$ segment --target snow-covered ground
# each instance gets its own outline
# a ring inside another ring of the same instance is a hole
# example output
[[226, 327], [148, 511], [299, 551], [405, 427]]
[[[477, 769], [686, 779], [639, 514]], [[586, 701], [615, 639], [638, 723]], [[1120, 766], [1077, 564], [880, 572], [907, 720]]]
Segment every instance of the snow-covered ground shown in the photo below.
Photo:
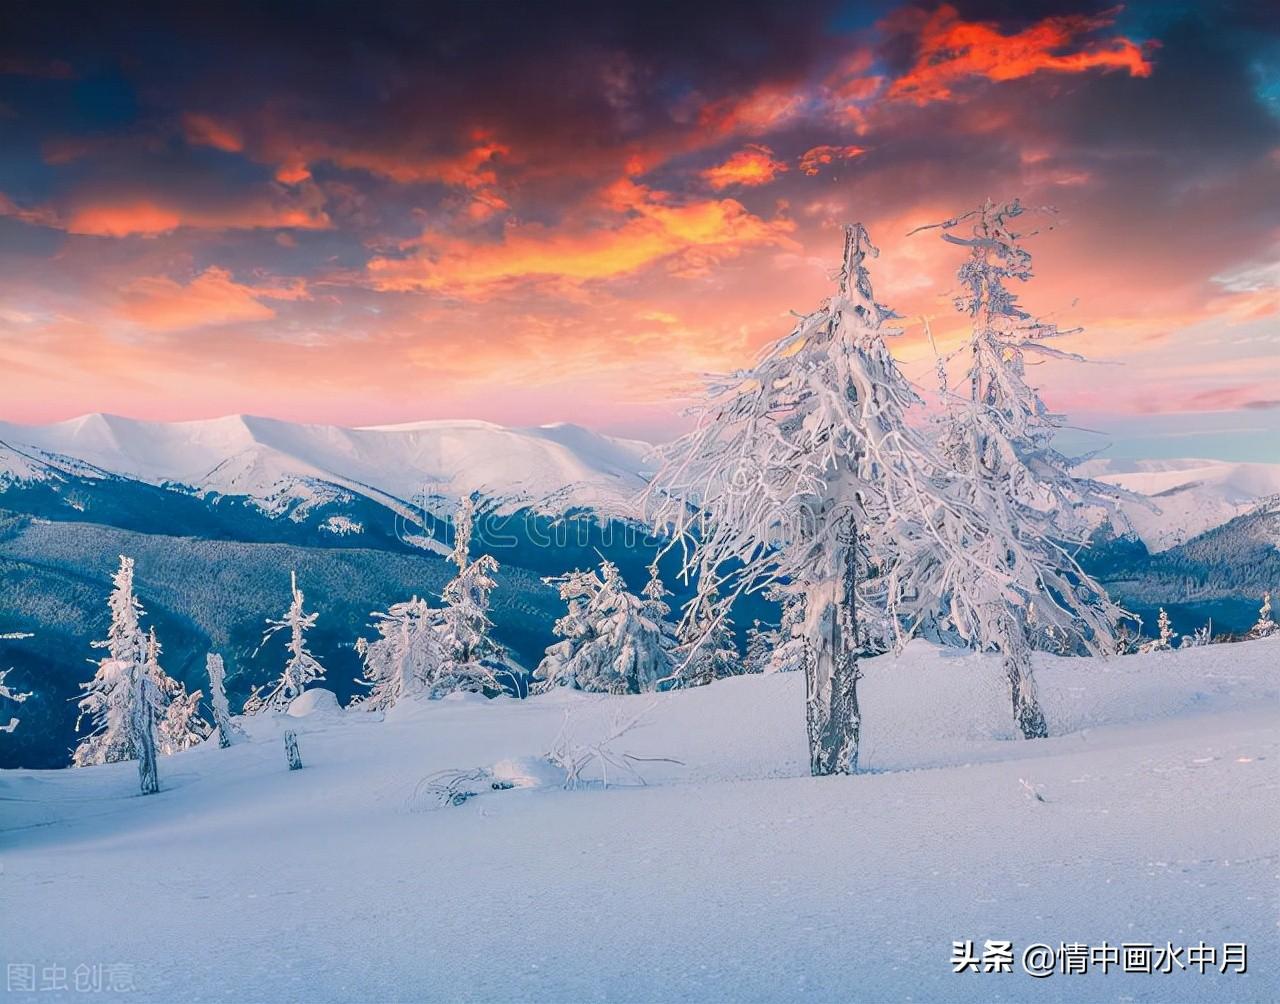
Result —
[[[998, 661], [913, 645], [904, 656], [870, 661], [863, 684], [863, 776], [807, 778], [800, 675], [749, 677], [655, 697], [602, 697], [563, 692], [523, 701], [472, 697], [398, 706], [385, 717], [309, 702], [307, 717], [250, 720], [252, 741], [222, 751], [213, 743], [160, 761], [162, 793], [138, 797], [133, 763], [54, 772], [0, 771], [3, 962], [34, 967], [122, 964], [140, 1001], [612, 1000], [1029, 1000], [1273, 1001], [1280, 998], [1277, 879], [1280, 782], [1280, 639], [1102, 661], [1043, 659], [1037, 671], [1054, 739], [1014, 740]], [[489, 791], [459, 806], [410, 810], [417, 781], [445, 767], [493, 767], [510, 777], [552, 746], [568, 711], [574, 737], [590, 742], [615, 718], [645, 712], [644, 725], [617, 742], [616, 750], [682, 760], [641, 764], [648, 787]], [[951, 973], [953, 940], [1012, 939], [1017, 958], [1029, 942], [1249, 943], [1249, 973], [1029, 975]], [[296, 728], [305, 769], [287, 771], [281, 732]]]

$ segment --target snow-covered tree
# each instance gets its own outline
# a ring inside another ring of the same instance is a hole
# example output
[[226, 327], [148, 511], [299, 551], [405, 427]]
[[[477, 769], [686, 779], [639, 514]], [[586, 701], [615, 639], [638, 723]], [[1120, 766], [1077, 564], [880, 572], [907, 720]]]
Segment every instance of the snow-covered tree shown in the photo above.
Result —
[[780, 603], [781, 613], [779, 626], [769, 639], [774, 645], [764, 662], [762, 671], [766, 673], [805, 671], [808, 649], [804, 634], [804, 598], [800, 594], [779, 589], [765, 590], [764, 597]]
[[861, 225], [846, 227], [844, 256], [837, 292], [816, 311], [801, 318], [789, 334], [768, 346], [753, 367], [710, 381], [693, 431], [661, 451], [663, 465], [648, 494], [655, 524], [683, 547], [686, 575], [697, 575], [700, 596], [723, 595], [729, 604], [743, 593], [772, 588], [788, 597], [788, 607], [803, 619], [795, 628], [807, 680], [807, 716], [811, 769], [815, 775], [856, 771], [860, 717], [857, 699], [859, 576], [868, 572], [868, 543], [892, 554], [907, 498], [936, 489], [916, 476], [925, 459], [902, 414], [916, 398], [883, 343], [893, 312], [875, 300], [865, 262], [877, 252]]
[[[11, 669], [0, 670], [0, 698], [20, 705], [32, 696], [32, 692], [21, 692], [14, 689], [5, 682]], [[12, 733], [20, 722], [19, 718], [12, 716], [7, 724], [0, 726], [0, 732]], [[1, 637], [10, 637], [6, 635]]]
[[206, 669], [210, 687], [210, 701], [221, 748], [227, 748], [243, 737], [243, 732], [234, 723], [231, 716], [225, 690], [225, 666], [221, 655], [215, 652], [208, 652], [206, 658]]
[[[1115, 489], [1072, 475], [1073, 461], [1054, 449], [1053, 438], [1063, 419], [1051, 413], [1026, 378], [1027, 358], [1080, 359], [1047, 343], [1070, 332], [1036, 319], [1022, 309], [1007, 282], [1031, 279], [1031, 256], [1022, 243], [1027, 234], [1011, 229], [1025, 209], [1016, 201], [1006, 205], [985, 204], [978, 209], [935, 225], [944, 240], [969, 252], [958, 273], [961, 286], [954, 305], [970, 319], [970, 334], [961, 351], [967, 355], [967, 392], [950, 397], [939, 442], [940, 455], [959, 493], [930, 522], [934, 535], [958, 541], [965, 560], [942, 563], [930, 560], [931, 541], [926, 544], [923, 574], [913, 561], [899, 567], [915, 576], [916, 596], [941, 600], [941, 619], [966, 642], [1001, 650], [1011, 688], [1015, 721], [1026, 738], [1048, 735], [1036, 694], [1030, 658], [1035, 638], [1053, 638], [1055, 646], [1070, 645], [1092, 654], [1105, 654], [1114, 648], [1116, 624], [1126, 615], [1076, 562], [1073, 551], [1086, 544], [1092, 528], [1087, 509], [1114, 510]], [[1033, 608], [1036, 623], [1027, 630]]]
[[386, 710], [405, 697], [432, 693], [449, 661], [438, 626], [439, 611], [433, 611], [424, 600], [414, 596], [411, 600], [391, 605], [386, 612], [373, 614], [378, 637], [372, 641], [362, 638], [357, 642], [357, 650], [364, 660], [364, 678], [358, 681], [372, 689], [362, 704], [372, 710]]
[[1271, 592], [1267, 591], [1264, 595], [1263, 602], [1259, 612], [1259, 618], [1248, 634], [1248, 638], [1255, 638], [1268, 637], [1277, 633], [1278, 627], [1272, 616]]
[[500, 689], [494, 670], [502, 665], [501, 650], [490, 636], [491, 622], [489, 617], [490, 595], [496, 584], [497, 561], [487, 554], [472, 560], [469, 555], [475, 512], [474, 500], [469, 497], [462, 500], [454, 521], [455, 543], [449, 559], [457, 568], [457, 573], [442, 590], [443, 608], [437, 616], [446, 660], [432, 688], [441, 694], [456, 690], [476, 692]]
[[772, 654], [780, 645], [781, 639], [777, 628], [765, 624], [757, 618], [753, 620], [752, 626], [746, 631], [746, 649], [743, 662], [745, 674], [763, 674], [768, 668]]
[[685, 618], [680, 638], [681, 644], [677, 654], [677, 668], [672, 682], [675, 687], [699, 686], [744, 672], [727, 606], [718, 606], [709, 595], [701, 594], [695, 597], [690, 615]]
[[656, 561], [649, 567], [649, 578], [641, 592], [643, 600], [642, 609], [643, 617], [656, 626], [660, 637], [659, 646], [668, 653], [665, 666], [676, 666], [678, 658], [676, 653], [680, 643], [676, 627], [670, 620], [671, 608], [666, 599], [671, 594], [661, 579], [658, 565]]
[[547, 648], [543, 659], [535, 671], [531, 693], [544, 693], [560, 685], [583, 690], [576, 675], [580, 665], [579, 654], [598, 639], [597, 625], [591, 617], [602, 584], [599, 576], [593, 571], [575, 570], [562, 575], [543, 579], [544, 583], [557, 589], [560, 600], [566, 604], [566, 613], [557, 620], [553, 628], [554, 634], [561, 639]]
[[1158, 636], [1145, 644], [1139, 650], [1144, 653], [1173, 650], [1173, 641], [1179, 635], [1172, 628], [1166, 611], [1161, 606], [1158, 616]]
[[535, 673], [535, 692], [544, 692], [558, 686], [569, 686], [583, 690], [623, 694], [651, 691], [674, 670], [671, 627], [660, 617], [660, 608], [667, 605], [652, 587], [644, 599], [629, 592], [616, 565], [605, 558], [598, 573], [578, 571], [543, 581], [557, 587], [569, 610], [555, 625], [555, 631], [563, 640], [550, 647]]
[[188, 694], [181, 682], [167, 675], [159, 661], [161, 650], [153, 625], [147, 635], [144, 669], [154, 684], [164, 706], [156, 724], [156, 741], [158, 753], [168, 755], [196, 746], [207, 737], [210, 730], [199, 714], [199, 701], [203, 693], [198, 690]]
[[164, 711], [164, 696], [147, 669], [147, 642], [140, 625], [141, 605], [133, 591], [134, 561], [122, 555], [108, 603], [112, 621], [106, 639], [93, 643], [94, 647], [108, 650], [92, 680], [81, 686], [86, 695], [80, 700], [77, 731], [85, 717], [91, 720], [94, 729], [78, 745], [73, 754], [73, 765], [77, 767], [133, 759], [138, 759], [141, 789], [144, 794], [157, 791], [155, 724]]
[[256, 687], [244, 708], [244, 714], [255, 714], [268, 710], [285, 711], [292, 701], [304, 692], [309, 683], [323, 680], [325, 671], [323, 667], [307, 648], [306, 632], [314, 626], [319, 616], [316, 612], [307, 613], [304, 608], [304, 597], [297, 585], [296, 572], [291, 572], [291, 605], [281, 620], [268, 620], [268, 628], [263, 637], [263, 644], [279, 632], [288, 632], [286, 664], [280, 678], [264, 697]]

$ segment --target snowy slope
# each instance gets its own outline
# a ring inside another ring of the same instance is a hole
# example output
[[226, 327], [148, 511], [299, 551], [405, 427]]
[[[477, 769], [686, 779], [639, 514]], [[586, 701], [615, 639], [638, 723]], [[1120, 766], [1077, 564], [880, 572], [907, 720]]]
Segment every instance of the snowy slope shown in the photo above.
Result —
[[[303, 518], [312, 508], [358, 493], [407, 516], [423, 502], [438, 496], [449, 501], [477, 491], [508, 509], [527, 505], [551, 513], [584, 507], [612, 517], [634, 515], [634, 499], [646, 483], [648, 444], [601, 435], [571, 424], [512, 429], [480, 421], [437, 421], [364, 428], [296, 424], [244, 415], [204, 421], [157, 423], [94, 414], [44, 427], [0, 423], [0, 484], [46, 477], [48, 465], [67, 471], [78, 464], [87, 477], [111, 473], [157, 485], [176, 484], [196, 492], [249, 497], [268, 513]], [[1160, 511], [1131, 503], [1122, 508], [1151, 550], [1162, 550], [1228, 521], [1262, 498], [1280, 492], [1280, 464], [1236, 463], [1208, 460], [1120, 461], [1095, 458], [1080, 467], [1081, 472], [1149, 497]]]
[[[332, 500], [336, 492], [353, 491], [385, 504], [411, 504], [434, 495], [452, 499], [477, 491], [511, 506], [529, 505], [557, 511], [584, 506], [615, 516], [630, 512], [630, 501], [643, 485], [645, 444], [598, 435], [575, 426], [557, 425], [515, 430], [479, 421], [435, 421], [396, 426], [361, 428], [296, 424], [244, 415], [205, 421], [157, 423], [96, 414], [46, 426], [0, 425], [0, 441], [18, 450], [38, 450], [76, 458], [107, 471], [158, 485], [174, 483], [202, 492], [253, 497], [269, 511], [281, 511], [300, 501], [318, 504]], [[0, 453], [0, 469], [13, 478], [29, 474], [18, 460]]]
[[1079, 466], [1080, 473], [1148, 497], [1159, 511], [1153, 511], [1141, 505], [1127, 504], [1122, 507], [1134, 529], [1152, 551], [1164, 550], [1190, 539], [1247, 511], [1261, 499], [1280, 493], [1280, 464], [1242, 463], [1197, 459], [1124, 461], [1096, 459]]
[[[1094, 662], [1043, 657], [1037, 672], [1055, 739], [1013, 741], [999, 660], [912, 646], [902, 658], [870, 660], [861, 689], [867, 775], [815, 780], [804, 775], [803, 681], [799, 675], [739, 678], [651, 698], [552, 694], [522, 702], [473, 698], [398, 707], [385, 717], [353, 711], [252, 723], [253, 741], [224, 751], [212, 744], [160, 761], [162, 793], [139, 798], [132, 763], [60, 772], [0, 771], [0, 846], [4, 847], [5, 952], [9, 961], [75, 966], [80, 961], [127, 964], [138, 1001], [544, 1000], [549, 1001], [1031, 1000], [1272, 1001], [1280, 997], [1280, 954], [1275, 936], [1275, 834], [1280, 823], [1280, 639]], [[488, 792], [458, 807], [407, 811], [417, 781], [440, 768], [524, 763], [551, 746], [567, 710], [579, 738], [597, 736], [616, 711], [629, 716], [649, 707], [645, 725], [619, 743], [620, 749], [683, 761], [645, 764], [648, 788]], [[1249, 973], [1089, 974], [1085, 976], [951, 973], [951, 941], [1011, 938], [1018, 952], [1030, 942], [1249, 943]], [[305, 769], [287, 772], [279, 733], [297, 728]]]

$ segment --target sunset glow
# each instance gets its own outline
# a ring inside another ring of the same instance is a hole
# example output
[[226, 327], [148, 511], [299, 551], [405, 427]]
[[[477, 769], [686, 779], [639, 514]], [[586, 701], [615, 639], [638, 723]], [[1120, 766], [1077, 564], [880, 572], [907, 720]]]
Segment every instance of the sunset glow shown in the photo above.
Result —
[[1242, 13], [1153, 3], [1007, 16], [1008, 4], [763, 5], [749, 18], [710, 6], [682, 11], [677, 30], [657, 11], [626, 18], [592, 6], [458, 5], [439, 13], [369, 14], [341, 26], [320, 8], [306, 27], [251, 5], [127, 22], [88, 12], [72, 38], [36, 7], [8, 19], [0, 41], [0, 359], [5, 418], [36, 423], [99, 410], [167, 420], [239, 412], [357, 425], [459, 415], [525, 425], [564, 419], [644, 436], [678, 428], [681, 400], [704, 372], [738, 366], [828, 292], [843, 222], [862, 220], [883, 250], [873, 272], [878, 294], [904, 316], [899, 350], [910, 376], [928, 380], [933, 362], [922, 319], [945, 348], [963, 328], [948, 297], [960, 256], [933, 232], [907, 233], [992, 197], [1057, 207], [1036, 240], [1037, 279], [1023, 291], [1027, 308], [1084, 330], [1071, 347], [1111, 366], [1045, 366], [1053, 406], [1078, 412], [1139, 413], [1280, 408], [1280, 143], [1275, 44]]

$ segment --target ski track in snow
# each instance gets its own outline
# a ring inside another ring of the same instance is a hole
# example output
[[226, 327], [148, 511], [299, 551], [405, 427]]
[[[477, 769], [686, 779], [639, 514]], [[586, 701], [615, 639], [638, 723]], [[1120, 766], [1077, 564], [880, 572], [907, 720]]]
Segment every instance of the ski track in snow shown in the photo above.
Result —
[[[742, 677], [656, 697], [605, 697], [562, 692], [523, 701], [469, 697], [400, 705], [385, 715], [320, 709], [303, 718], [250, 719], [251, 741], [223, 751], [214, 743], [160, 761], [161, 794], [138, 797], [134, 763], [54, 772], [0, 771], [0, 850], [5, 962], [131, 964], [138, 1001], [549, 1000], [1273, 1001], [1280, 997], [1276, 838], [1280, 823], [1280, 639], [1107, 660], [1038, 659], [1037, 674], [1054, 739], [1014, 740], [998, 658], [946, 653], [915, 642], [902, 657], [867, 661], [862, 686], [864, 776], [807, 778], [801, 676]], [[571, 708], [575, 731], [588, 739], [619, 708], [632, 713], [653, 703], [644, 724], [617, 748], [684, 762], [644, 765], [649, 787], [491, 791], [457, 807], [411, 812], [406, 803], [417, 781], [440, 768], [485, 766], [546, 751]], [[1033, 942], [1249, 943], [1249, 974], [1098, 975], [952, 974], [952, 940]], [[296, 729], [305, 769], [286, 770], [281, 734]]]

